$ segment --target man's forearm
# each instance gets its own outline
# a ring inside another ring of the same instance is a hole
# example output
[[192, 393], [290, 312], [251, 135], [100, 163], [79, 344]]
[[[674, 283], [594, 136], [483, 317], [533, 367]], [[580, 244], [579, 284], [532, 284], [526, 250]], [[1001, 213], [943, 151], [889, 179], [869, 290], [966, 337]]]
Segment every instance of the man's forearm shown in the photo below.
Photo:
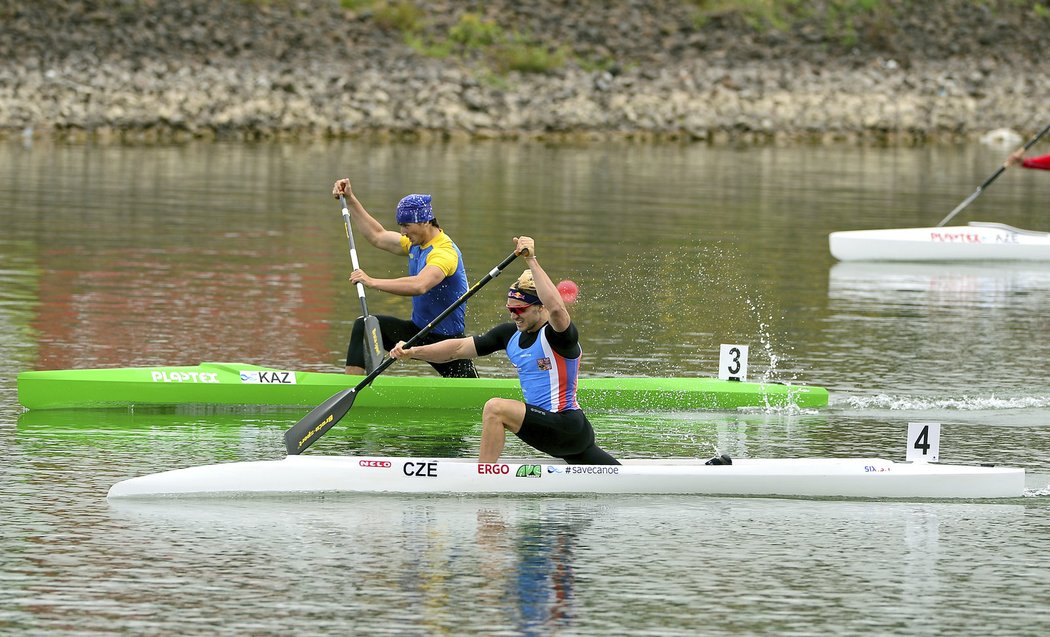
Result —
[[473, 342], [469, 337], [461, 339], [450, 339], [426, 345], [417, 346], [405, 350], [410, 358], [435, 363], [443, 363], [464, 358], [469, 358], [473, 357], [466, 351], [465, 342]]

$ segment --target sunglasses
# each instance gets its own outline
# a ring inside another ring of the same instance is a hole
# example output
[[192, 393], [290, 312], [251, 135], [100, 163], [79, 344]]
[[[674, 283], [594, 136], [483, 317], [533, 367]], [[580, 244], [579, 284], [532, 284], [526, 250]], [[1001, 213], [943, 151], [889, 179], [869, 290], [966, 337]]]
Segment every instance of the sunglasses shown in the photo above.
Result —
[[519, 316], [525, 312], [528, 308], [532, 307], [532, 303], [528, 305], [518, 306], [506, 306], [507, 311], [517, 316]]

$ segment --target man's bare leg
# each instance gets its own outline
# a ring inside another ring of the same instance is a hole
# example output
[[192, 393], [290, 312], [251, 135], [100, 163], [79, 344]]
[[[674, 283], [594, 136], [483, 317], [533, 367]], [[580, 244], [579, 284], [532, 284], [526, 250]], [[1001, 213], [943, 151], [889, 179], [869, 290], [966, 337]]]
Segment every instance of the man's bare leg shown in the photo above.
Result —
[[482, 419], [483, 430], [479, 454], [479, 463], [492, 463], [498, 460], [505, 445], [505, 435], [508, 430], [515, 434], [519, 431], [523, 423], [525, 412], [525, 404], [519, 401], [500, 398], [492, 398], [485, 403]]

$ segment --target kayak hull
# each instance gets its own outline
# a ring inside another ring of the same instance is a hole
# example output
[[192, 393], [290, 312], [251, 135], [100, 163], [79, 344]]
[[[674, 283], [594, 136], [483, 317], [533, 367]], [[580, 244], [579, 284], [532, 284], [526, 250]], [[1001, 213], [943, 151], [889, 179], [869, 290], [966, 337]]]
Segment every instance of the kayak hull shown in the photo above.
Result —
[[509, 460], [488, 464], [462, 459], [299, 455], [280, 460], [225, 463], [179, 469], [128, 479], [112, 485], [108, 498], [189, 497], [230, 497], [381, 493], [451, 495], [562, 495], [651, 494], [912, 499], [1021, 497], [1024, 489], [1024, 469], [1003, 467], [979, 467], [918, 463], [896, 463], [878, 458], [803, 459], [737, 459], [730, 465], [707, 465], [700, 459], [625, 459], [620, 466], [552, 464], [550, 458]]
[[[117, 408], [157, 405], [275, 406], [314, 407], [341, 390], [356, 386], [364, 377], [334, 373], [290, 371], [237, 363], [203, 363], [196, 366], [37, 371], [21, 372], [17, 381], [19, 401], [26, 409]], [[747, 407], [824, 407], [828, 401], [827, 389], [810, 386], [728, 381], [714, 378], [666, 378], [610, 377], [581, 379], [578, 388], [578, 401], [589, 410], [714, 410]], [[371, 407], [480, 409], [490, 397], [522, 399], [517, 379], [496, 378], [462, 379], [436, 377], [380, 376], [354, 400], [356, 406]]]
[[966, 226], [866, 230], [833, 232], [829, 236], [829, 245], [832, 256], [842, 261], [1050, 261], [1050, 233], [1025, 230], [1002, 224], [986, 222], [973, 222]]

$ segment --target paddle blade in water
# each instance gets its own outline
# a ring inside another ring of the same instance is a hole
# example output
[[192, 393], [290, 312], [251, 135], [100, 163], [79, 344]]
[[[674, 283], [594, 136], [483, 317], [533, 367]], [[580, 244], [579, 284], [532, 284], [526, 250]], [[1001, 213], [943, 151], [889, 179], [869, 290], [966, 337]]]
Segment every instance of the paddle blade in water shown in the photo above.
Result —
[[365, 317], [364, 322], [364, 327], [365, 333], [363, 342], [365, 349], [366, 372], [370, 373], [382, 363], [384, 356], [381, 331], [376, 317], [370, 315]]
[[298, 422], [286, 431], [284, 437], [288, 455], [297, 455], [303, 452], [316, 440], [342, 419], [354, 402], [358, 387], [340, 391], [310, 412]]

